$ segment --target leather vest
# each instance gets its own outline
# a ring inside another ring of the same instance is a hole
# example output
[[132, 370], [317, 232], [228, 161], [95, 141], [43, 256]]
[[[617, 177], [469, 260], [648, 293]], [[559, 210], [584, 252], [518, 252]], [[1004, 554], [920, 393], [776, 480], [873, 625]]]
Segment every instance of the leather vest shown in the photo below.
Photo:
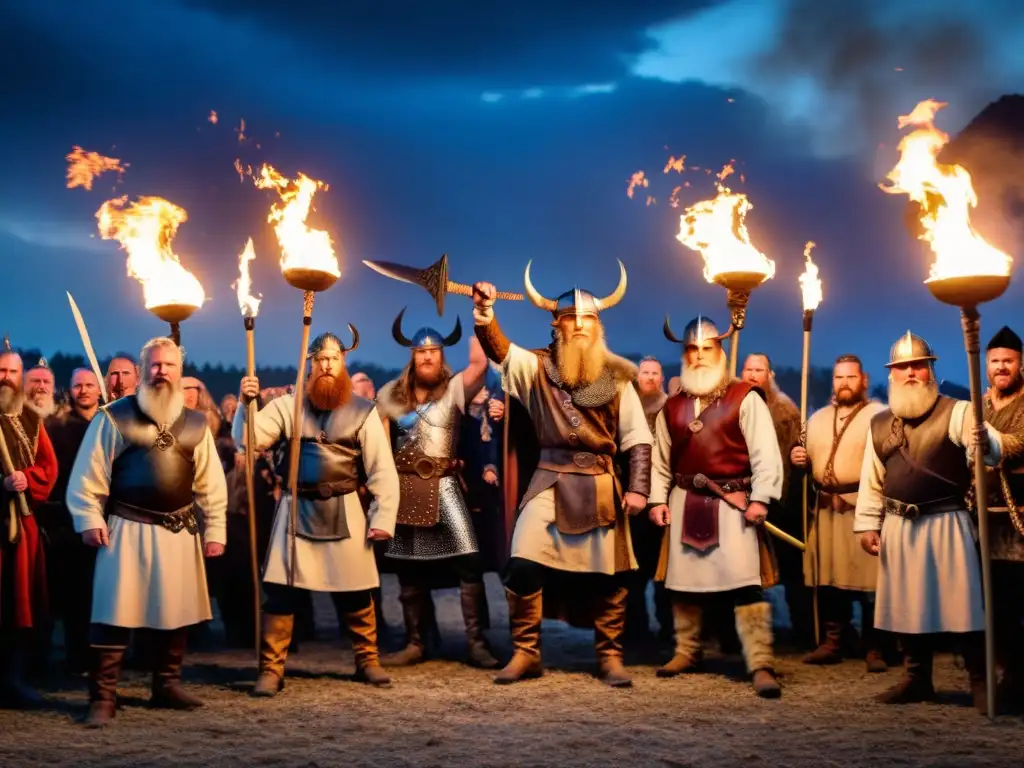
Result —
[[740, 410], [743, 399], [752, 391], [760, 391], [748, 383], [735, 381], [728, 385], [724, 394], [695, 416], [695, 398], [684, 393], [678, 393], [666, 401], [664, 412], [672, 443], [670, 457], [672, 470], [675, 475], [694, 475], [700, 473], [714, 480], [724, 480], [751, 477], [752, 473], [748, 448], [740, 426]]
[[932, 409], [919, 418], [911, 420], [897, 419], [889, 408], [879, 413], [871, 419], [871, 432], [874, 450], [886, 469], [882, 490], [883, 496], [908, 504], [920, 504], [943, 499], [964, 497], [972, 484], [972, 473], [966, 459], [965, 449], [949, 439], [950, 420], [956, 400], [940, 395]]
[[[572, 392], [552, 379], [551, 370], [554, 365], [546, 351], [537, 351], [540, 362], [533, 398], [537, 401], [530, 409], [540, 449], [562, 449], [614, 456], [617, 452], [617, 436], [621, 394], [615, 381], [608, 372], [590, 387]], [[592, 405], [585, 392], [594, 390]], [[605, 387], [605, 377], [609, 381]]]
[[[176, 421], [164, 433], [142, 410], [135, 395], [128, 395], [104, 407], [125, 443], [123, 451], [112, 461], [109, 503], [119, 502], [154, 513], [168, 514], [193, 504], [193, 486], [195, 475], [195, 449], [205, 437], [208, 427], [204, 413], [184, 407]], [[209, 459], [216, 462], [216, 455]]]
[[[361, 458], [363, 453], [357, 436], [374, 407], [374, 403], [358, 396], [353, 396], [346, 404], [330, 412], [318, 411], [306, 404], [300, 440], [298, 483], [299, 502], [296, 518], [296, 536], [316, 541], [336, 541], [350, 537], [345, 513], [344, 496], [357, 491], [360, 485], [365, 479]], [[281, 453], [275, 471], [282, 477], [287, 477], [291, 444], [289, 440]]]
[[15, 471], [23, 471], [29, 468], [34, 464], [42, 421], [41, 417], [34, 411], [25, 405], [18, 416], [0, 415], [0, 429], [6, 442]]

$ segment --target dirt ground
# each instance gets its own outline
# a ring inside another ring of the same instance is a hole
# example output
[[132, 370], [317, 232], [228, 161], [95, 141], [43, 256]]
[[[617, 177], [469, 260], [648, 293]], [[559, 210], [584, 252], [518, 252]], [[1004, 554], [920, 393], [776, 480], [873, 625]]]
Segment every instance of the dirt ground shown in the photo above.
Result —
[[[506, 687], [494, 686], [488, 673], [458, 663], [463, 648], [457, 592], [435, 592], [448, 658], [397, 671], [392, 689], [377, 690], [349, 681], [353, 668], [349, 647], [334, 640], [338, 632], [329, 602], [317, 599], [319, 641], [307, 643], [289, 661], [287, 687], [275, 700], [254, 700], [246, 694], [255, 676], [252, 652], [196, 652], [187, 657], [186, 684], [206, 701], [206, 707], [190, 714], [147, 709], [147, 677], [139, 672], [125, 672], [120, 692], [124, 700], [114, 725], [103, 731], [85, 730], [78, 723], [86, 704], [85, 680], [49, 691], [55, 707], [36, 713], [0, 711], [0, 766], [74, 765], [139, 766], [159, 765], [402, 766], [664, 765], [669, 766], [811, 765], [824, 766], [1020, 766], [1024, 720], [1004, 717], [992, 725], [968, 706], [965, 675], [948, 655], [938, 659], [936, 678], [944, 703], [893, 708], [874, 703], [871, 695], [895, 682], [899, 671], [867, 676], [860, 661], [818, 670], [801, 664], [796, 653], [779, 655], [785, 693], [780, 701], [760, 701], [738, 676], [742, 671], [739, 659], [712, 659], [711, 672], [665, 681], [653, 676], [658, 654], [633, 659], [634, 688], [611, 691], [592, 676], [592, 634], [545, 622], [542, 636], [547, 673], [542, 679]], [[493, 644], [501, 657], [509, 653], [506, 607], [498, 581], [488, 574]], [[385, 610], [390, 626], [400, 625], [395, 583], [387, 578]]]

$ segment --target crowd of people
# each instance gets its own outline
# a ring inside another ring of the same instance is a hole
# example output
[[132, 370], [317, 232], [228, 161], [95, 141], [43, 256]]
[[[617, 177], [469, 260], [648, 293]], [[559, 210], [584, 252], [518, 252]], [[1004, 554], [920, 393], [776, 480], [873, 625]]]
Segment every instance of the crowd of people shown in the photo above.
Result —
[[[1015, 585], [1024, 567], [1024, 525], [1016, 501], [1024, 490], [1024, 420], [1020, 337], [1005, 327], [988, 343], [985, 424], [975, 425], [969, 404], [939, 394], [932, 347], [908, 331], [890, 348], [888, 404], [869, 400], [869, 378], [857, 356], [840, 354], [833, 368], [833, 400], [802, 424], [798, 408], [777, 386], [768, 355], [749, 354], [737, 378], [730, 377], [722, 330], [702, 316], [668, 338], [681, 346], [682, 374], [667, 384], [655, 357], [632, 363], [607, 350], [601, 316], [625, 291], [624, 269], [619, 287], [605, 298], [576, 289], [548, 300], [527, 281], [528, 298], [551, 315], [552, 344], [528, 351], [507, 339], [495, 317], [493, 285], [477, 283], [468, 366], [453, 373], [444, 353], [463, 338], [459, 323], [446, 336], [427, 326], [406, 337], [399, 314], [392, 335], [410, 354], [408, 366], [378, 391], [368, 375], [345, 368], [351, 346], [330, 332], [319, 335], [308, 349], [310, 375], [304, 390], [264, 387], [252, 376], [217, 404], [200, 380], [182, 374], [182, 351], [167, 337], [147, 341], [138, 360], [124, 354], [111, 359], [102, 383], [90, 368], [73, 371], [66, 407], [56, 405], [54, 376], [44, 360], [29, 369], [8, 343], [0, 353], [3, 538], [0, 544], [0, 698], [20, 708], [46, 704], [30, 683], [50, 662], [57, 623], [63, 628], [63, 673], [89, 676], [88, 725], [103, 726], [115, 719], [118, 676], [125, 663], [153, 670], [153, 705], [190, 710], [203, 703], [179, 683], [187, 644], [206, 643], [215, 602], [230, 646], [250, 645], [258, 631], [261, 661], [252, 694], [271, 698], [284, 689], [288, 656], [313, 632], [312, 593], [327, 592], [352, 643], [358, 681], [389, 687], [389, 669], [423, 662], [440, 640], [431, 591], [458, 587], [466, 635], [466, 661], [505, 685], [543, 674], [540, 625], [544, 617], [594, 629], [597, 676], [614, 688], [632, 685], [623, 647], [672, 650], [658, 678], [699, 671], [709, 641], [743, 657], [757, 696], [781, 697], [768, 588], [783, 586], [795, 643], [809, 665], [829, 665], [856, 656], [875, 674], [902, 663], [902, 678], [878, 697], [892, 704], [932, 700], [932, 658], [950, 639], [963, 656], [974, 704], [986, 713], [984, 621], [972, 462], [976, 446], [982, 447], [989, 481], [1000, 710], [1024, 705], [1024, 669], [1019, 658], [1024, 604]], [[502, 664], [487, 639], [490, 617], [482, 576], [498, 570], [506, 589], [513, 654]], [[403, 633], [380, 654], [381, 572], [397, 574]], [[249, 403], [255, 403], [253, 495], [256, 541], [250, 541], [245, 452]], [[296, 499], [286, 480], [293, 450], [298, 450]], [[293, 436], [295, 397], [302, 396], [302, 433]], [[803, 552], [771, 534], [774, 529], [806, 542]]]

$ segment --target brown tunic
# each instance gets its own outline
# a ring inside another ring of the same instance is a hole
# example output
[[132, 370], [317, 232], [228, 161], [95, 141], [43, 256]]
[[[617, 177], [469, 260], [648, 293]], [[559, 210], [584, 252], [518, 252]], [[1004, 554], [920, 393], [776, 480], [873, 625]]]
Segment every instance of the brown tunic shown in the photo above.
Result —
[[997, 410], [993, 406], [990, 393], [983, 398], [984, 417], [990, 426], [1000, 433], [1002, 441], [1002, 460], [999, 467], [987, 469], [987, 485], [989, 496], [990, 543], [993, 559], [1024, 562], [1024, 513], [1020, 510], [1024, 503], [1024, 397], [1020, 393], [1010, 402]]

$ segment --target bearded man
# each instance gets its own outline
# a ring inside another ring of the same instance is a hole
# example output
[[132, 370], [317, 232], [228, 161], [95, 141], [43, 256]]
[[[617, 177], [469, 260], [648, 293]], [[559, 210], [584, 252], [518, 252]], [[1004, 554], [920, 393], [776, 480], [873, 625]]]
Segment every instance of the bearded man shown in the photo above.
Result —
[[[93, 592], [91, 641], [94, 657], [90, 673], [88, 727], [109, 725], [115, 715], [117, 679], [134, 629], [152, 629], [152, 707], [186, 710], [202, 706], [202, 701], [181, 688], [180, 678], [189, 626], [212, 619], [203, 558], [223, 555], [226, 538], [227, 491], [224, 472], [204, 414], [184, 408], [181, 384], [183, 353], [171, 338], [157, 337], [147, 342], [139, 356], [146, 379], [134, 395], [126, 395], [102, 408], [90, 423], [72, 469], [65, 501], [85, 544], [97, 549]], [[205, 531], [201, 538], [193, 507], [199, 505], [205, 513]]]
[[112, 402], [122, 397], [135, 394], [138, 386], [139, 374], [138, 365], [133, 357], [125, 353], [120, 353], [111, 359], [108, 365], [105, 378], [106, 390]]
[[25, 372], [24, 380], [25, 404], [45, 420], [54, 415], [58, 409], [55, 400], [55, 377], [45, 358], [40, 358], [37, 365]]
[[[47, 616], [46, 570], [43, 544], [33, 511], [48, 498], [57, 478], [57, 461], [42, 419], [35, 411], [26, 407], [22, 386], [23, 364], [20, 356], [12, 350], [6, 336], [0, 354], [0, 436], [10, 457], [11, 466], [0, 466], [3, 479], [0, 489], [0, 632], [0, 704], [21, 708], [36, 707], [44, 702], [25, 682], [33, 629], [45, 623]], [[16, 497], [23, 493], [30, 514], [24, 515], [23, 508]]]
[[863, 460], [854, 527], [866, 552], [880, 556], [875, 615], [875, 628], [898, 633], [905, 660], [905, 675], [896, 686], [878, 696], [878, 701], [894, 704], [932, 700], [935, 694], [932, 679], [935, 634], [958, 633], [976, 707], [983, 713], [987, 710], [983, 635], [984, 621], [980, 568], [975, 529], [965, 498], [972, 486], [971, 456], [977, 440], [985, 445], [985, 465], [996, 466], [1002, 454], [999, 434], [984, 425], [975, 425], [969, 403], [940, 395], [932, 364], [938, 359], [927, 342], [909, 331], [890, 348], [889, 407], [872, 417]]
[[376, 398], [376, 392], [373, 382], [365, 372], [357, 372], [351, 376], [353, 394], [373, 402]]
[[483, 387], [488, 368], [487, 359], [479, 345], [471, 343], [469, 364], [461, 373], [453, 374], [444, 360], [444, 349], [453, 346], [462, 338], [460, 322], [446, 338], [432, 328], [420, 328], [410, 340], [402, 331], [403, 308], [393, 323], [392, 334], [398, 344], [411, 350], [411, 360], [399, 376], [381, 389], [377, 401], [383, 417], [387, 419], [401, 486], [396, 532], [385, 556], [396, 561], [406, 635], [405, 649], [387, 659], [389, 665], [402, 666], [421, 662], [425, 656], [425, 644], [421, 633], [424, 617], [430, 612], [430, 581], [439, 565], [449, 565], [459, 578], [462, 611], [467, 637], [469, 664], [483, 668], [498, 667], [482, 631], [487, 624], [482, 562], [473, 523], [457, 475], [465, 464], [456, 457], [462, 420], [468, 405]]
[[[644, 510], [650, 488], [651, 435], [634, 384], [637, 366], [607, 350], [599, 312], [620, 302], [628, 285], [625, 268], [620, 261], [620, 282], [612, 294], [602, 299], [577, 287], [554, 300], [543, 297], [531, 284], [529, 263], [525, 273], [526, 293], [534, 305], [551, 313], [553, 342], [548, 348], [529, 351], [509, 342], [494, 317], [495, 286], [482, 282], [474, 285], [476, 334], [489, 358], [502, 366], [503, 387], [529, 413], [540, 448], [538, 464], [520, 506], [511, 541], [511, 557], [505, 573], [514, 655], [494, 681], [502, 685], [542, 674], [540, 636], [542, 615], [570, 620], [573, 624], [594, 626], [599, 677], [615, 688], [633, 684], [621, 660], [628, 578], [637, 567], [626, 518]], [[614, 467], [620, 453], [629, 456], [628, 486], [623, 488]], [[587, 574], [560, 596], [558, 584], [570, 585], [576, 574]]]
[[[305, 391], [298, 471], [298, 505], [293, 515], [291, 489], [284, 487], [276, 512], [263, 573], [265, 600], [263, 604], [259, 676], [252, 694], [263, 697], [275, 696], [284, 686], [285, 661], [292, 640], [300, 590], [329, 592], [352, 640], [357, 680], [380, 687], [390, 687], [391, 678], [380, 667], [377, 640], [377, 624], [371, 591], [380, 585], [371, 542], [389, 539], [393, 535], [398, 502], [398, 478], [382, 423], [372, 402], [353, 395], [345, 363], [347, 354], [358, 347], [359, 333], [349, 324], [354, 343], [348, 348], [331, 332], [316, 337], [307, 352], [312, 364]], [[255, 450], [281, 446], [277, 475], [288, 477], [295, 394], [286, 394], [267, 403], [255, 416]], [[237, 445], [245, 445], [247, 405], [260, 395], [258, 378], [244, 377], [241, 384], [240, 405], [235, 415], [233, 432]], [[374, 500], [365, 512], [358, 493], [361, 480]]]
[[[626, 639], [646, 642], [650, 640], [650, 622], [647, 609], [646, 588], [655, 575], [663, 538], [663, 529], [653, 525], [648, 515], [637, 515], [629, 520], [631, 538], [638, 566], [630, 585], [627, 602], [626, 629]], [[664, 389], [664, 378], [661, 364], [655, 357], [647, 356], [640, 361], [635, 386], [640, 399], [649, 428], [653, 435], [656, 418], [667, 398]], [[655, 608], [663, 639], [669, 639], [672, 634], [671, 608], [663, 584], [655, 582]]]
[[672, 601], [676, 646], [673, 658], [656, 673], [666, 678], [698, 669], [702, 662], [701, 633], [703, 612], [716, 600], [733, 606], [735, 624], [755, 692], [766, 699], [782, 696], [774, 667], [771, 608], [762, 591], [760, 524], [767, 518], [769, 505], [782, 495], [783, 466], [776, 433], [763, 392], [749, 382], [730, 380], [721, 335], [710, 319], [699, 317], [688, 323], [681, 340], [672, 333], [666, 317], [665, 336], [683, 347], [680, 393], [669, 398], [657, 421], [652, 469], [651, 518], [654, 523], [668, 528], [667, 558], [661, 570]]
[[45, 426], [50, 436], [57, 461], [58, 474], [50, 499], [37, 510], [36, 517], [45, 534], [47, 555], [47, 581], [54, 613], [63, 622], [66, 671], [74, 676], [89, 670], [89, 631], [96, 550], [85, 545], [75, 530], [73, 519], [65, 501], [67, 490], [77, 455], [88, 428], [98, 411], [100, 394], [98, 379], [91, 369], [80, 368], [73, 371], [70, 384], [72, 407], [65, 413], [47, 419]]
[[1024, 516], [1020, 508], [1024, 501], [1024, 384], [1021, 371], [1022, 340], [1014, 331], [1004, 326], [987, 344], [987, 373], [990, 386], [983, 399], [985, 421], [1001, 435], [1002, 461], [998, 467], [989, 470], [988, 481], [993, 583], [993, 607], [996, 626], [996, 660], [1000, 679], [997, 700], [1000, 709], [1018, 710], [1024, 707], [1024, 663], [1021, 651], [1024, 646], [1024, 591], [1021, 586], [1024, 575]]
[[873, 623], [874, 607], [872, 598], [877, 582], [877, 560], [864, 551], [853, 528], [861, 469], [871, 418], [885, 408], [882, 404], [868, 399], [869, 381], [859, 358], [854, 355], [842, 355], [836, 361], [833, 371], [833, 403], [815, 412], [807, 422], [806, 445], [793, 447], [790, 453], [792, 464], [801, 471], [809, 471], [817, 493], [804, 554], [804, 570], [807, 586], [819, 588], [820, 614], [824, 631], [819, 647], [803, 658], [804, 663], [815, 665], [839, 664], [842, 660], [842, 642], [844, 631], [851, 623], [853, 600], [859, 600], [862, 608], [862, 644], [866, 649], [867, 672], [884, 672], [887, 667]]

